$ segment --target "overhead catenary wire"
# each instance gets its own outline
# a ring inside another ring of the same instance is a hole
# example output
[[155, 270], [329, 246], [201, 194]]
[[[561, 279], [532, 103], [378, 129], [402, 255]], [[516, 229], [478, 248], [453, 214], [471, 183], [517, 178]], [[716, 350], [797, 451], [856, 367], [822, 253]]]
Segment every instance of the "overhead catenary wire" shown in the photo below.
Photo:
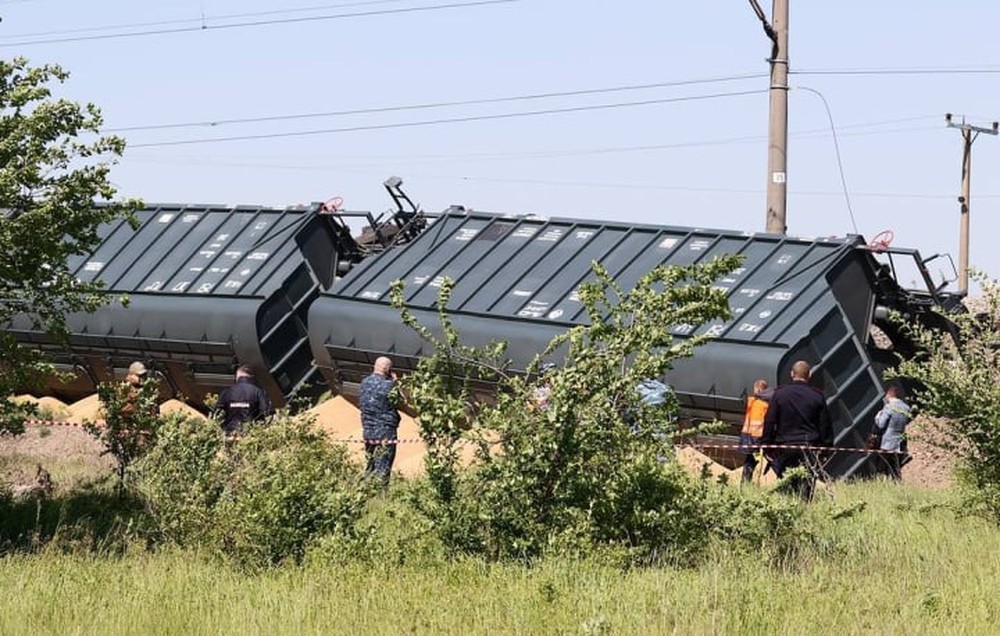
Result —
[[217, 127], [221, 126], [254, 123], [264, 123], [367, 114], [373, 114], [477, 105], [484, 105], [614, 93], [732, 82], [766, 77], [766, 73], [748, 73], [735, 75], [655, 82], [550, 92], [533, 93], [496, 97], [384, 106], [305, 113], [295, 113], [168, 123], [124, 126], [103, 129], [111, 133], [202, 127]]
[[[209, 20], [218, 21], [255, 17], [309, 13], [324, 10], [385, 4], [400, 4], [411, 0], [353, 0], [353, 1], [303, 7], [230, 14], [210, 15], [200, 14], [196, 17], [106, 25], [8, 34], [4, 35], [0, 40], [20, 39], [70, 35], [127, 29], [134, 29], [185, 24], [192, 24], [203, 25]], [[29, 2], [34, 0], [12, 0], [16, 2]], [[2, 0], [0, 4], [6, 4]]]
[[218, 30], [293, 24], [355, 18], [425, 12], [515, 3], [523, 0], [470, 0], [470, 1], [421, 6], [371, 10], [314, 16], [260, 20], [255, 20], [222, 24], [212, 24], [206, 23], [197, 25], [126, 32], [37, 39], [9, 42], [0, 42], [0, 47], [8, 48], [43, 44], [66, 43], [127, 38]]
[[[354, 156], [355, 160], [374, 161], [381, 159], [396, 162], [438, 160], [503, 160], [540, 159], [651, 151], [748, 143], [753, 143], [767, 140], [767, 135], [743, 135], [716, 139], [683, 141], [657, 144], [650, 144], [580, 148], [523, 150], [514, 152], [484, 152], [436, 154], [380, 155]], [[887, 119], [843, 125], [840, 130], [855, 130], [855, 132], [841, 133], [841, 137], [859, 137], [875, 135], [895, 134], [906, 132], [938, 130], [939, 126], [916, 126], [870, 130], [857, 130], [865, 128], [875, 128], [887, 125], [928, 120], [939, 121], [940, 115], [936, 114]], [[792, 131], [789, 135], [796, 138], [806, 138], [829, 134], [829, 127]], [[105, 133], [122, 129], [105, 129]]]
[[797, 69], [788, 71], [792, 75], [807, 75], [878, 76], [934, 75], [969, 75], [980, 74], [991, 75], [1000, 74], [1000, 67], [954, 67], [950, 68], [899, 68], [867, 69], [861, 68], [849, 69]]
[[744, 96], [765, 93], [766, 89], [751, 90], [620, 102], [489, 114], [442, 118], [436, 119], [361, 125], [299, 131], [289, 131], [187, 139], [131, 144], [130, 148], [139, 148], [173, 146], [298, 137], [353, 132], [407, 128], [482, 121], [499, 120], [518, 118], [646, 106]]
[[[524, 151], [501, 153], [466, 153], [429, 155], [421, 154], [406, 156], [401, 155], [366, 157], [354, 157], [350, 165], [356, 167], [375, 167], [384, 166], [390, 163], [395, 166], [404, 165], [408, 163], [421, 163], [476, 162], [543, 160], [589, 156], [643, 152], [652, 152], [677, 149], [698, 148], [739, 144], [758, 143], [767, 139], [766, 135], [756, 135], [706, 140], [656, 144], [572, 149]], [[919, 131], [936, 131], [940, 127], [909, 127], [882, 130], [862, 131], [840, 134], [841, 137], [859, 137]], [[828, 129], [790, 133], [791, 137], [813, 139], [829, 135]], [[211, 161], [215, 158], [200, 155], [185, 157], [193, 161]], [[131, 153], [130, 157], [136, 158], [136, 153]], [[137, 155], [143, 159], [151, 156]], [[369, 163], [358, 163], [363, 160]]]
[[[668, 191], [746, 195], [760, 196], [764, 189], [752, 188], [703, 187], [686, 185], [657, 183], [653, 184], [592, 181], [580, 181], [526, 177], [504, 177], [484, 175], [441, 174], [408, 172], [408, 177], [424, 179], [579, 188], [612, 189], [647, 191]], [[200, 161], [192, 158], [154, 157], [132, 157], [131, 161], [164, 165], [206, 166], [210, 167], [323, 172], [340, 172], [356, 174], [383, 174], [383, 170], [360, 168], [356, 165], [344, 166], [309, 164], [274, 164], [239, 161]], [[856, 192], [852, 195], [859, 198], [904, 198], [922, 200], [945, 200], [954, 198], [953, 194], [898, 192]], [[790, 194], [797, 196], [822, 197], [843, 197], [842, 191], [790, 190]], [[998, 199], [1000, 194], [981, 194], [978, 198]]]

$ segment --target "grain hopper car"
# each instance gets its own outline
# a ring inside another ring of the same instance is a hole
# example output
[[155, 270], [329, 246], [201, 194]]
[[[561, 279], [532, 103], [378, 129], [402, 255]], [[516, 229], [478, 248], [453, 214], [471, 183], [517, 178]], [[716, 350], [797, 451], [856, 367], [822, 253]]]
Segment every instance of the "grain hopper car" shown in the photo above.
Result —
[[[717, 283], [728, 294], [734, 318], [700, 327], [679, 324], [671, 329], [677, 339], [709, 331], [715, 338], [667, 374], [687, 420], [741, 421], [746, 391], [757, 378], [783, 383], [794, 360], [807, 359], [815, 364], [815, 383], [825, 391], [834, 419], [838, 447], [862, 447], [883, 392], [882, 373], [896, 355], [911, 356], [916, 347], [889, 317], [893, 314], [940, 329], [950, 329], [949, 313], [962, 310], [961, 295], [946, 292], [946, 283], [933, 281], [927, 264], [946, 261], [910, 250], [867, 245], [860, 236], [810, 239], [683, 227], [490, 214], [454, 207], [430, 219], [409, 200], [394, 177], [384, 183], [395, 204], [387, 217], [344, 211], [334, 202], [278, 209], [244, 206], [156, 205], [139, 212], [138, 230], [121, 221], [100, 228], [101, 244], [93, 253], [69, 263], [81, 280], [103, 280], [109, 295], [128, 294], [129, 305], [111, 304], [92, 314], [71, 314], [69, 342], [58, 342], [20, 316], [5, 328], [21, 342], [47, 351], [70, 380], [51, 379], [44, 392], [69, 402], [93, 393], [98, 383], [122, 377], [130, 361], [141, 360], [160, 378], [165, 397], [180, 397], [197, 406], [229, 384], [236, 364], [248, 363], [276, 404], [286, 404], [330, 390], [352, 397], [377, 356], [389, 354], [404, 373], [428, 352], [428, 345], [401, 323], [387, 296], [391, 281], [404, 280], [407, 303], [427, 325], [436, 325], [435, 304], [440, 283], [446, 276], [456, 280], [451, 307], [456, 327], [471, 344], [507, 339], [514, 366], [521, 368], [556, 334], [587, 319], [577, 295], [579, 285], [591, 277], [590, 262], [600, 261], [626, 289], [656, 265], [700, 263], [727, 252], [744, 255], [743, 267]], [[829, 467], [837, 475], [866, 473], [871, 462], [863, 455], [843, 453]]]

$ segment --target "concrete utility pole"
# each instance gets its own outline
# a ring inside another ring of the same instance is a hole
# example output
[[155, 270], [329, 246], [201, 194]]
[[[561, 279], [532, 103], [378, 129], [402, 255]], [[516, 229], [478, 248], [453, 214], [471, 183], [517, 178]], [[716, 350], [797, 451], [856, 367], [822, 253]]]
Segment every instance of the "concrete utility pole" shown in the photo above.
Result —
[[767, 182], [767, 205], [766, 232], [784, 234], [787, 229], [786, 215], [787, 201], [787, 153], [788, 83], [789, 61], [788, 52], [789, 16], [789, 0], [773, 0], [772, 20], [769, 24], [757, 0], [748, 0], [772, 43], [770, 85], [769, 132]]
[[963, 139], [962, 172], [962, 193], [958, 200], [960, 204], [959, 270], [958, 275], [959, 292], [964, 294], [968, 293], [969, 275], [969, 249], [970, 227], [971, 187], [971, 169], [972, 145], [981, 133], [996, 135], [1000, 132], [1000, 123], [992, 122], [992, 128], [975, 126], [966, 123], [963, 116], [962, 123], [954, 123], [952, 113], [947, 113], [946, 118], [947, 127], [960, 129]]

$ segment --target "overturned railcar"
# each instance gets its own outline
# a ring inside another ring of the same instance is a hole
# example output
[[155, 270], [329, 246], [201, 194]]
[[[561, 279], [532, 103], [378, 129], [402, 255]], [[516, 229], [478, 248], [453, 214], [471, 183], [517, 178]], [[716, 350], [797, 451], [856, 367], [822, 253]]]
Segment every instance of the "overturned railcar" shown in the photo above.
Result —
[[348, 229], [338, 217], [323, 213], [318, 205], [282, 209], [185, 205], [156, 205], [137, 212], [138, 229], [123, 220], [101, 226], [101, 243], [93, 253], [71, 260], [70, 267], [81, 281], [103, 280], [109, 295], [128, 294], [127, 305], [112, 303], [91, 314], [81, 313], [68, 315], [69, 342], [60, 342], [33, 326], [28, 316], [17, 317], [6, 329], [23, 343], [45, 349], [70, 379], [51, 378], [45, 392], [70, 402], [93, 393], [98, 383], [121, 378], [130, 362], [140, 359], [160, 380], [161, 391], [168, 397], [182, 397], [195, 404], [231, 383], [237, 361], [256, 367], [259, 381], [279, 404], [296, 395], [325, 388], [315, 370], [308, 340], [307, 311], [321, 289], [330, 286], [337, 272], [359, 258]]
[[[889, 357], [872, 343], [871, 330], [892, 309], [908, 311], [915, 319], [938, 314], [944, 294], [932, 287], [917, 300], [893, 278], [894, 265], [878, 259], [859, 237], [805, 239], [774, 235], [566, 219], [518, 218], [454, 210], [442, 215], [412, 243], [362, 263], [315, 301], [309, 313], [310, 335], [317, 363], [330, 385], [350, 396], [377, 356], [390, 355], [400, 369], [411, 368], [430, 346], [400, 322], [399, 313], [389, 305], [388, 292], [391, 281], [404, 280], [407, 302], [424, 324], [436, 325], [435, 301], [441, 281], [448, 277], [456, 281], [450, 308], [455, 325], [469, 344], [485, 344], [494, 339], [507, 339], [514, 365], [523, 367], [556, 334], [587, 319], [577, 295], [580, 284], [591, 277], [590, 262], [600, 261], [626, 289], [659, 264], [688, 265], [730, 252], [744, 255], [744, 266], [717, 284], [728, 292], [733, 319], [696, 328], [682, 324], [671, 328], [678, 339], [709, 331], [715, 339], [698, 349], [694, 357], [679, 361], [666, 379], [675, 389], [686, 419], [741, 421], [746, 391], [760, 377], [772, 384], [787, 381], [792, 363], [801, 358], [814, 363], [814, 383], [825, 391], [833, 418], [838, 447], [861, 448], [883, 397], [882, 366]], [[830, 465], [832, 474], [847, 476], [868, 471], [868, 455], [839, 452]], [[923, 266], [916, 252], [900, 252], [896, 258], [913, 258]]]

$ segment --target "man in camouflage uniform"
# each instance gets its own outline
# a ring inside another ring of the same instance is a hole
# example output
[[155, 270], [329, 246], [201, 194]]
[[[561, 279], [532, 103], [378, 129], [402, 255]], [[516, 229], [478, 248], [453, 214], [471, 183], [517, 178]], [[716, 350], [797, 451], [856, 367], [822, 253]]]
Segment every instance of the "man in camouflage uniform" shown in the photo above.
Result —
[[375, 475], [387, 486], [392, 466], [395, 458], [400, 418], [398, 410], [398, 395], [396, 389], [396, 374], [392, 371], [392, 361], [386, 357], [379, 357], [375, 362], [372, 374], [363, 379], [360, 386], [359, 401], [367, 462], [366, 475]]

